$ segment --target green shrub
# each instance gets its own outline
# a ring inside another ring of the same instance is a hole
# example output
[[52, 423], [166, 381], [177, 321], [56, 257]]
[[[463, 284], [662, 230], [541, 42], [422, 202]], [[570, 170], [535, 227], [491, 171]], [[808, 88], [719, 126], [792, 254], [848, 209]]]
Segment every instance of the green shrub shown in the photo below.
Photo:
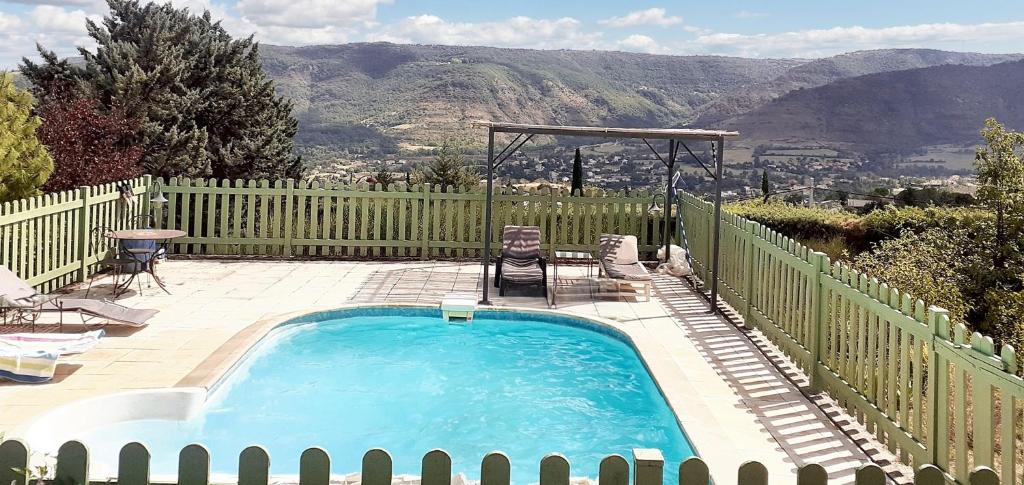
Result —
[[765, 225], [788, 236], [805, 242], [820, 241], [827, 242], [825, 252], [834, 258], [843, 251], [835, 251], [835, 238], [842, 238], [847, 253], [852, 256], [871, 250], [878, 243], [899, 237], [906, 231], [921, 232], [931, 228], [960, 228], [975, 232], [992, 223], [994, 217], [989, 211], [973, 208], [947, 208], [937, 207], [927, 208], [886, 206], [861, 216], [837, 210], [802, 206], [776, 202], [747, 201], [731, 204], [727, 207], [728, 211]]
[[974, 249], [972, 236], [964, 230], [949, 230], [930, 228], [920, 232], [905, 230], [900, 237], [878, 243], [871, 251], [858, 255], [853, 263], [855, 267], [889, 285], [923, 300], [929, 305], [936, 305], [948, 310], [952, 322], [963, 323], [972, 309], [969, 296], [964, 291], [972, 286], [972, 277], [983, 264], [982, 255]]

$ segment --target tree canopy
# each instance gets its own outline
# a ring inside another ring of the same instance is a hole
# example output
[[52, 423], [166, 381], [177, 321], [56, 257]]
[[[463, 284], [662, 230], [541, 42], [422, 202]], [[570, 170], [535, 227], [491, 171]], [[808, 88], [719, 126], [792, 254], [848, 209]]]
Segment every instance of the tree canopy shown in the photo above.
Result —
[[434, 159], [430, 161], [425, 170], [417, 172], [415, 182], [428, 184], [442, 187], [441, 191], [447, 191], [449, 186], [463, 190], [479, 186], [479, 177], [474, 169], [466, 164], [460, 147], [451, 142], [445, 142], [437, 152]]
[[87, 32], [97, 45], [95, 52], [79, 47], [85, 65], [72, 65], [39, 45], [42, 61], [39, 65], [25, 58], [21, 70], [33, 84], [36, 95], [45, 100], [59, 90], [71, 87], [83, 97], [96, 99], [103, 109], [122, 109], [128, 118], [141, 120], [132, 141], [142, 148], [141, 166], [153, 175], [227, 178], [300, 177], [302, 163], [293, 152], [293, 138], [299, 126], [291, 114], [291, 103], [276, 95], [273, 84], [266, 76], [259, 61], [258, 46], [251, 37], [235, 40], [206, 12], [199, 16], [167, 4], [141, 3], [137, 0], [107, 0], [110, 11], [100, 25], [87, 20]]
[[36, 132], [41, 123], [40, 119], [32, 114], [32, 95], [15, 87], [12, 74], [0, 72], [0, 202], [10, 201], [35, 195], [53, 171], [53, 162], [46, 148], [38, 139]]
[[139, 164], [143, 148], [129, 142], [139, 127], [139, 120], [128, 118], [121, 109], [103, 110], [96, 99], [78, 97], [69, 91], [65, 94], [50, 96], [39, 110], [44, 121], [39, 130], [39, 140], [46, 145], [54, 160], [54, 173], [43, 187], [47, 191], [62, 191], [85, 185], [96, 185], [138, 176], [143, 172]]

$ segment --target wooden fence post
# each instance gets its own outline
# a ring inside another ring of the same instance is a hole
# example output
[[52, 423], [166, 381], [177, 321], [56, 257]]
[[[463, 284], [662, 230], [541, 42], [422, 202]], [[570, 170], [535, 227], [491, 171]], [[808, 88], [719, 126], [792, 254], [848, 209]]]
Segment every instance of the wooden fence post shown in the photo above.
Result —
[[81, 186], [79, 189], [79, 195], [81, 206], [79, 219], [78, 246], [78, 253], [81, 265], [78, 274], [77, 282], [84, 282], [88, 276], [89, 243], [88, 241], [90, 233], [89, 208], [90, 210], [89, 198], [91, 190], [90, 186]]
[[945, 400], [949, 398], [943, 393], [941, 403], [939, 396], [939, 389], [948, 389], [947, 383], [949, 376], [942, 356], [937, 350], [937, 344], [942, 340], [949, 340], [949, 320], [947, 311], [939, 307], [931, 306], [928, 310], [928, 324], [931, 335], [928, 345], [927, 386], [928, 411], [927, 420], [927, 440], [924, 444], [926, 456], [929, 456], [930, 463], [936, 465], [940, 464], [944, 453], [948, 456], [948, 422], [946, 413], [940, 410], [940, 406], [948, 410]]
[[419, 223], [423, 227], [420, 244], [420, 260], [426, 260], [428, 256], [430, 236], [431, 220], [430, 197], [431, 188], [430, 184], [424, 184], [421, 188], [421, 198], [423, 207]]
[[555, 258], [556, 242], [557, 218], [558, 212], [556, 209], [556, 193], [561, 191], [560, 189], [553, 187], [549, 187], [549, 206], [547, 212], [549, 219], [549, 228], [547, 232], [549, 247], [548, 258]]
[[284, 223], [284, 256], [292, 256], [293, 252], [292, 243], [293, 245], [293, 221], [295, 180], [290, 178], [286, 180], [286, 193]]
[[[142, 194], [142, 216], [149, 216], [151, 209], [150, 192], [153, 182], [152, 175], [146, 173], [143, 177], [144, 190]], [[154, 228], [156, 222], [154, 219]]]
[[713, 238], [714, 216], [710, 204], [703, 203], [705, 209], [703, 213], [705, 217], [706, 227], [704, 246], [705, 250], [705, 257], [703, 263], [703, 275], [702, 279], [708, 290], [712, 284], [710, 280], [712, 276], [711, 269]]
[[744, 301], [744, 307], [742, 311], [742, 315], [744, 320], [744, 326], [749, 327], [753, 327], [752, 314], [754, 286], [754, 275], [756, 260], [755, 254], [757, 249], [755, 245], [757, 230], [757, 223], [744, 219], [745, 223], [745, 230], [743, 234], [745, 245], [743, 280], [742, 297]]
[[660, 450], [656, 449], [644, 449], [636, 448], [632, 450], [634, 466], [634, 485], [662, 485], [663, 481], [663, 475], [664, 459]]
[[820, 252], [812, 252], [810, 256], [813, 267], [813, 278], [811, 282], [811, 313], [813, 320], [810, 330], [809, 340], [810, 364], [807, 368], [809, 375], [811, 389], [815, 392], [820, 392], [821, 388], [819, 369], [821, 350], [824, 340], [825, 331], [824, 327], [828, 305], [824, 300], [825, 294], [822, 279], [823, 273], [828, 270], [829, 266], [827, 255]]

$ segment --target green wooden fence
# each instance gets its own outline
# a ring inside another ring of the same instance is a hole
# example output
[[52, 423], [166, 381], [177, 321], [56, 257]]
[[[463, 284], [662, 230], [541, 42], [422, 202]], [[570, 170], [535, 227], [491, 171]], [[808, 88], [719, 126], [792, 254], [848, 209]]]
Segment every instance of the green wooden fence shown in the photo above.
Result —
[[96, 270], [95, 263], [102, 254], [91, 233], [93, 228], [100, 226], [116, 229], [134, 227], [139, 214], [146, 214], [149, 208], [149, 198], [146, 194], [151, 179], [147, 176], [127, 181], [136, 195], [133, 204], [123, 201], [115, 183], [44, 195], [0, 204], [0, 263], [45, 292], [82, 280]]
[[[722, 213], [719, 283], [723, 299], [743, 317], [746, 323], [760, 330], [810, 376], [813, 390], [825, 390], [895, 454], [912, 466], [935, 465], [960, 483], [968, 483], [970, 471], [978, 466], [995, 467], [1004, 483], [1022, 483], [1024, 418], [1021, 403], [1024, 398], [1024, 381], [1019, 377], [1015, 350], [1007, 344], [997, 353], [991, 338], [976, 333], [969, 337], [963, 324], [952, 326], [945, 310], [938, 308], [838, 262], [833, 264], [828, 257], [766, 227], [733, 214]], [[709, 282], [713, 220], [712, 205], [686, 193], [679, 198], [680, 230], [684, 231], [697, 276]]]
[[[44, 477], [51, 483], [71, 485], [89, 484], [89, 454], [85, 445], [75, 440], [61, 446], [57, 454], [55, 471], [52, 477]], [[150, 481], [150, 451], [141, 443], [129, 443], [120, 450], [116, 481], [117, 485], [149, 485]], [[179, 454], [177, 485], [210, 485], [210, 455], [202, 445], [194, 444], [183, 448]], [[27, 446], [16, 439], [0, 443], [0, 483], [14, 485], [29, 485], [29, 477], [17, 470], [26, 470], [31, 455]], [[268, 485], [271, 481], [270, 455], [261, 446], [251, 446], [240, 452], [237, 481], [238, 485]], [[298, 483], [302, 485], [329, 485], [331, 478], [331, 462], [329, 454], [321, 448], [310, 448], [301, 453]], [[634, 450], [632, 485], [663, 485], [664, 463], [659, 450]], [[393, 476], [392, 457], [383, 449], [371, 449], [363, 455], [360, 482], [365, 485], [391, 485]], [[452, 485], [452, 460], [445, 451], [437, 449], [429, 452], [422, 458], [421, 485]], [[509, 457], [500, 452], [492, 452], [483, 457], [480, 468], [480, 485], [507, 485], [511, 482]], [[564, 456], [550, 453], [541, 460], [538, 473], [540, 485], [570, 485], [571, 465]], [[599, 463], [598, 478], [600, 485], [631, 485], [630, 463], [621, 455], [609, 455]], [[692, 457], [679, 464], [678, 485], [708, 485], [710, 481], [709, 469], [701, 459]], [[766, 467], [757, 461], [748, 461], [737, 470], [735, 482], [719, 477], [717, 483], [736, 483], [740, 485], [767, 485], [769, 477]], [[797, 485], [827, 485], [827, 472], [821, 465], [811, 464], [800, 468], [797, 473]], [[886, 475], [876, 464], [866, 464], [855, 473], [855, 485], [886, 485]], [[920, 468], [915, 475], [915, 485], [942, 485], [946, 483], [944, 473], [935, 466], [927, 465]], [[979, 467], [970, 473], [963, 483], [971, 485], [999, 485], [999, 478], [991, 468]]]
[[[242, 255], [367, 258], [468, 258], [482, 256], [485, 195], [482, 191], [461, 192], [450, 188], [415, 186], [324, 185], [290, 180], [231, 181], [177, 179], [159, 180], [168, 203], [150, 207], [150, 176], [129, 181], [137, 194], [133, 205], [121, 201], [114, 183], [4, 203], [0, 208], [0, 262], [45, 292], [86, 278], [95, 271], [102, 241], [95, 241], [91, 230], [99, 226], [117, 229], [136, 227], [139, 215], [152, 215], [155, 227], [183, 229], [188, 235], [169, 247], [172, 253], [191, 255]], [[596, 250], [600, 233], [637, 234], [641, 251], [651, 258], [663, 236], [660, 219], [648, 212], [651, 194], [590, 190], [582, 197], [571, 197], [566, 191], [543, 189], [517, 194], [498, 189], [494, 199], [491, 241], [496, 254], [500, 247], [501, 228], [508, 224], [541, 226], [546, 250]]]
[[[352, 186], [291, 181], [192, 180], [172, 178], [162, 186], [169, 203], [153, 210], [160, 227], [183, 229], [189, 236], [175, 241], [173, 249], [175, 253], [201, 255], [251, 255], [388, 258], [396, 257], [441, 258], [480, 257], [484, 243], [483, 225], [485, 194], [481, 191], [461, 192], [451, 188], [417, 186]], [[652, 254], [661, 239], [661, 227], [648, 211], [652, 195], [591, 190], [583, 197], [571, 197], [565, 190], [544, 190], [513, 194], [498, 190], [494, 198], [491, 241], [496, 252], [500, 246], [501, 227], [510, 223], [541, 226], [546, 249], [595, 250], [602, 231], [638, 235], [641, 250]]]

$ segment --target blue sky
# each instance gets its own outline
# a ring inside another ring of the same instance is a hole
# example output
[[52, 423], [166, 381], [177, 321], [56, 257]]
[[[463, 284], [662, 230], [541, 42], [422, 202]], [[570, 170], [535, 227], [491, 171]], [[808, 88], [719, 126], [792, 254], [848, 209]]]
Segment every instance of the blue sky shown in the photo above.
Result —
[[[235, 35], [253, 34], [264, 43], [294, 45], [374, 41], [556, 49], [598, 49], [681, 55], [706, 54], [754, 57], [820, 57], [864, 49], [918, 47], [995, 53], [1024, 52], [1024, 4], [1019, 0], [996, 0], [983, 2], [903, 0], [733, 1], [579, 1], [527, 0], [505, 1], [435, 0], [171, 0], [175, 4], [197, 10], [209, 9]], [[99, 19], [106, 9], [103, 0], [0, 0], [0, 68], [13, 68], [22, 55], [33, 55], [36, 41], [63, 54], [74, 53], [74, 45], [91, 46], [83, 27], [86, 18]]]

